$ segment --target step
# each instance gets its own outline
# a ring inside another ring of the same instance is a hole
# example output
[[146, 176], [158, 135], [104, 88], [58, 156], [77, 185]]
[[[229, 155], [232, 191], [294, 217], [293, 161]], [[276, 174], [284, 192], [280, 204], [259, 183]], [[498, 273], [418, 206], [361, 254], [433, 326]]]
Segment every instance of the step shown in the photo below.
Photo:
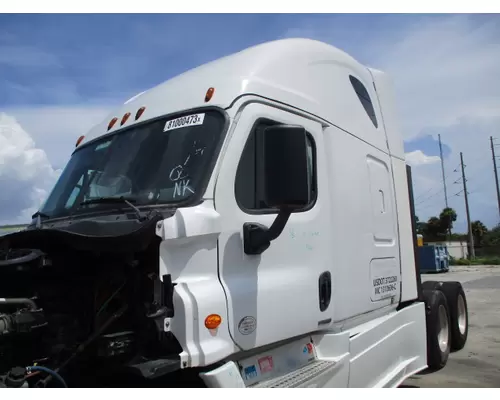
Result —
[[314, 378], [334, 369], [337, 364], [336, 362], [320, 360], [317, 360], [299, 369], [282, 376], [263, 381], [248, 387], [253, 388], [295, 388], [305, 384]]

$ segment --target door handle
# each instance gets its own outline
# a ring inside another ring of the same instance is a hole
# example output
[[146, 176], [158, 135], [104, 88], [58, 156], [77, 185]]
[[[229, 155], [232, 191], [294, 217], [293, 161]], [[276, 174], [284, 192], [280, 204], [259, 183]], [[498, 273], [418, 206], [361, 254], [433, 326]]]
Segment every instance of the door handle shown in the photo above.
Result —
[[325, 311], [329, 306], [331, 299], [332, 288], [331, 287], [331, 274], [329, 271], [325, 271], [320, 275], [319, 280], [319, 307], [321, 312]]

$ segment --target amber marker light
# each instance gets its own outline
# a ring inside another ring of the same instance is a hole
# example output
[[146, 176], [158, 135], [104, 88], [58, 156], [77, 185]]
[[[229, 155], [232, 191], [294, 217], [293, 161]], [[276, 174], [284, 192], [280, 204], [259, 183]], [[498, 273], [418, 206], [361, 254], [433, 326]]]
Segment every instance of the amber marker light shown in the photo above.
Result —
[[81, 143], [85, 137], [86, 136], [81, 135], [83, 136], [81, 136], [77, 139], [75, 147], [78, 147]]
[[136, 121], [141, 117], [144, 112], [146, 108], [146, 107], [142, 106], [144, 107], [139, 108], [137, 112], [136, 111], [135, 119]]
[[131, 114], [129, 113], [131, 112], [128, 112], [123, 115], [120, 125], [122, 125], [120, 126], [124, 125], [126, 121], [127, 121]]
[[222, 319], [220, 315], [216, 314], [211, 314], [205, 318], [205, 327], [210, 330], [212, 330], [218, 328], [222, 321]]
[[111, 120], [108, 125], [108, 131], [112, 128], [117, 121], [118, 119], [119, 118], [115, 117], [112, 119]]
[[215, 90], [213, 87], [211, 87], [207, 90], [205, 98], [205, 102], [209, 102], [212, 98], [214, 94]]

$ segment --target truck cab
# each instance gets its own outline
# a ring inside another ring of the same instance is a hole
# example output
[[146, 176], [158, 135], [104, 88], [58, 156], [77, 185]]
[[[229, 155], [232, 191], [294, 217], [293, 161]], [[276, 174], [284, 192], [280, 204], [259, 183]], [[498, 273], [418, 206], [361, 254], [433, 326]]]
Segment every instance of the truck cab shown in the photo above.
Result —
[[[29, 325], [30, 332], [45, 328], [59, 333], [87, 325], [87, 338], [71, 335], [62, 342], [46, 343], [47, 367], [61, 375], [66, 368], [72, 384], [82, 387], [80, 361], [71, 359], [77, 347], [91, 339], [86, 355], [97, 365], [105, 361], [149, 380], [191, 370], [208, 387], [338, 386], [343, 387], [397, 386], [407, 377], [429, 366], [425, 306], [414, 256], [415, 238], [403, 143], [395, 115], [390, 79], [382, 72], [365, 67], [335, 47], [314, 40], [287, 39], [263, 44], [198, 67], [128, 100], [80, 139], [60, 178], [27, 230], [1, 238], [5, 249], [29, 249], [28, 285], [22, 285], [19, 270], [9, 269], [9, 284], [0, 284], [0, 297], [34, 300], [34, 307], [13, 302], [5, 318], [13, 329], [13, 314], [38, 312], [39, 324]], [[81, 296], [65, 293], [85, 281]], [[27, 367], [37, 359], [29, 354], [19, 358]], [[18, 262], [6, 259], [4, 270]], [[17, 351], [6, 345], [13, 361]], [[16, 366], [0, 360], [5, 369]], [[72, 327], [67, 318], [77, 321]]]

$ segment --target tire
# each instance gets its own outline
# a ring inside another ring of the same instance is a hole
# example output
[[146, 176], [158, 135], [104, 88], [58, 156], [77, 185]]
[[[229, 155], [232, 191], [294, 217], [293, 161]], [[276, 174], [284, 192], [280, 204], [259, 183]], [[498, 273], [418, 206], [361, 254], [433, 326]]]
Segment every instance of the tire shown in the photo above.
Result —
[[432, 281], [425, 281], [423, 282], [422, 283], [422, 290], [431, 290], [429, 291], [435, 290], [439, 290], [442, 282]]
[[427, 362], [429, 370], [434, 371], [441, 369], [445, 366], [448, 360], [451, 349], [451, 332], [450, 315], [447, 301], [444, 293], [439, 290], [424, 290], [423, 295], [426, 307], [426, 323], [427, 345]]
[[468, 307], [465, 293], [460, 282], [456, 281], [429, 281], [421, 283], [424, 290], [437, 290], [442, 291], [446, 298], [448, 303], [450, 317], [451, 335], [451, 351], [457, 351], [463, 349], [467, 341], [468, 335]]
[[467, 341], [468, 335], [468, 310], [466, 296], [462, 286], [460, 282], [452, 281], [447, 282], [441, 282], [439, 289], [443, 292], [447, 300], [449, 307], [451, 326], [451, 351], [457, 351], [463, 349]]

